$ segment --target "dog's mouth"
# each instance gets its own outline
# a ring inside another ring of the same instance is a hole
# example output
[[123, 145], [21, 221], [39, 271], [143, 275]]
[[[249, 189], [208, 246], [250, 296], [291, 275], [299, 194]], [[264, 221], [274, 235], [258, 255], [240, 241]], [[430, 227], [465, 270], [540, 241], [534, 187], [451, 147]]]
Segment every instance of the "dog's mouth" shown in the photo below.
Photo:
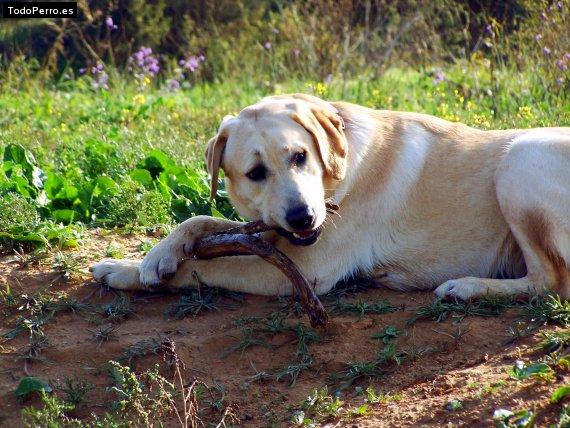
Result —
[[299, 232], [290, 232], [282, 228], [277, 228], [276, 231], [278, 234], [286, 238], [294, 245], [304, 246], [308, 246], [314, 244], [318, 239], [322, 231], [322, 227], [319, 226], [318, 228], [311, 230]]

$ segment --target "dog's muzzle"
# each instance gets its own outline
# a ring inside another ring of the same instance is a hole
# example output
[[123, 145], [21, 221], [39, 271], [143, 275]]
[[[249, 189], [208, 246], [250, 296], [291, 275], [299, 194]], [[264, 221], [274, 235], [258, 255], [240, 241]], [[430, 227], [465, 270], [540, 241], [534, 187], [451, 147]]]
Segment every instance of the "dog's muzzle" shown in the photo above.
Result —
[[294, 245], [304, 246], [308, 246], [314, 244], [318, 239], [322, 231], [322, 226], [312, 230], [297, 232], [290, 232], [282, 228], [277, 228], [276, 231], [278, 234], [286, 238]]

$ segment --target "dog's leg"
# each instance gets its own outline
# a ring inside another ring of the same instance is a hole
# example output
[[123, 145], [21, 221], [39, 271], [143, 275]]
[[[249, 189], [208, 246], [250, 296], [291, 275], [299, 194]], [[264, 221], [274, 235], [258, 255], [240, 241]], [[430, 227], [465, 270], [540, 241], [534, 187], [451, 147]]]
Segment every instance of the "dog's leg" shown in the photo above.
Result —
[[557, 293], [563, 298], [570, 299], [570, 138], [546, 132], [542, 135], [536, 131], [518, 138], [513, 144], [499, 166], [495, 177], [496, 191], [501, 210], [511, 229], [523, 253], [527, 269], [527, 275], [521, 279], [507, 280], [484, 279], [469, 277], [448, 281], [438, 287], [435, 292], [440, 297], [454, 297], [466, 299], [488, 295], [506, 295], [541, 294], [550, 291]]
[[[143, 261], [125, 260], [107, 260], [97, 263], [91, 267], [92, 274], [97, 281], [105, 283], [113, 288], [125, 290], [135, 290], [148, 289], [159, 284], [176, 288], [185, 288], [198, 286], [198, 282], [227, 289], [263, 295], [283, 296], [292, 294], [292, 287], [289, 281], [280, 270], [256, 256], [225, 257], [208, 260], [188, 259], [181, 261], [184, 256], [183, 246], [190, 248], [197, 237], [207, 236], [217, 231], [228, 229], [238, 223], [204, 217], [195, 217], [181, 224], [171, 234], [152, 249]], [[314, 286], [315, 292], [321, 294], [328, 292], [336, 283], [344, 273], [343, 269], [336, 264], [321, 259], [315, 260], [313, 247], [304, 247], [292, 246], [286, 243], [282, 248]], [[321, 248], [318, 252], [321, 256], [334, 253]]]
[[94, 278], [100, 282], [104, 282], [113, 288], [127, 290], [145, 289], [151, 286], [160, 284], [173, 277], [181, 260], [183, 259], [185, 246], [191, 249], [196, 239], [223, 230], [239, 225], [241, 223], [232, 221], [204, 216], [198, 216], [187, 220], [179, 225], [164, 239], [151, 249], [143, 261], [135, 260], [104, 260], [93, 265], [90, 269]]

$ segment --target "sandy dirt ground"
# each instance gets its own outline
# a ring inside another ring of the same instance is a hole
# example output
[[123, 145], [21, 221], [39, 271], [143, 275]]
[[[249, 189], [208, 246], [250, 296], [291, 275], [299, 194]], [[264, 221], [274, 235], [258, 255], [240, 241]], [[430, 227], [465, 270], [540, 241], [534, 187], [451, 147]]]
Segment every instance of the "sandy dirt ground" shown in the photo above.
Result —
[[[102, 368], [107, 361], [121, 358], [127, 348], [143, 340], [168, 337], [176, 344], [178, 353], [185, 366], [184, 376], [190, 380], [196, 377], [211, 385], [221, 385], [224, 391], [223, 406], [230, 406], [242, 426], [292, 426], [291, 417], [314, 388], [329, 385], [329, 393], [343, 385], [334, 376], [346, 369], [346, 362], [372, 360], [385, 345], [371, 335], [393, 325], [401, 332], [395, 340], [396, 349], [404, 353], [401, 363], [386, 363], [380, 376], [359, 379], [340, 391], [346, 408], [357, 407], [364, 403], [362, 391], [369, 386], [396, 399], [370, 405], [368, 414], [360, 418], [334, 418], [321, 424], [325, 426], [375, 427], [439, 426], [493, 426], [492, 412], [497, 409], [532, 409], [537, 415], [536, 426], [547, 426], [554, 423], [563, 405], [549, 403], [550, 395], [555, 388], [569, 381], [567, 372], [548, 382], [537, 380], [514, 381], [506, 372], [517, 360], [534, 361], [543, 354], [536, 347], [541, 335], [537, 333], [512, 343], [508, 331], [521, 315], [519, 309], [510, 309], [497, 317], [450, 317], [442, 322], [427, 320], [407, 323], [417, 309], [433, 300], [432, 293], [403, 293], [373, 288], [346, 297], [347, 302], [385, 300], [402, 310], [384, 314], [332, 314], [329, 328], [319, 332], [321, 339], [307, 344], [314, 361], [310, 369], [300, 373], [295, 385], [291, 386], [288, 378], [278, 382], [273, 375], [297, 360], [298, 341], [291, 331], [259, 336], [265, 343], [231, 351], [244, 335], [244, 326], [255, 317], [264, 318], [284, 307], [282, 300], [246, 295], [241, 303], [223, 298], [230, 306], [179, 319], [167, 315], [168, 309], [181, 298], [175, 294], [118, 293], [103, 289], [92, 281], [86, 270], [91, 261], [101, 259], [111, 246], [127, 257], [143, 257], [137, 248], [145, 236], [93, 235], [77, 250], [65, 251], [66, 258], [76, 261], [69, 278], [62, 275], [52, 251], [47, 258], [37, 261], [11, 256], [0, 257], [0, 283], [8, 284], [13, 294], [33, 293], [46, 286], [49, 293], [61, 293], [85, 303], [103, 305], [123, 296], [129, 300], [132, 312], [119, 322], [113, 335], [103, 343], [95, 341], [93, 331], [109, 321], [85, 311], [56, 314], [44, 327], [50, 344], [42, 350], [41, 359], [26, 363], [20, 357], [29, 342], [26, 333], [0, 343], [0, 426], [12, 427], [21, 426], [19, 414], [24, 405], [38, 405], [37, 397], [22, 403], [15, 398], [14, 391], [25, 372], [49, 381], [53, 385], [60, 385], [69, 377], [85, 380], [96, 386], [87, 395], [88, 404], [74, 411], [74, 417], [85, 417], [92, 412], [103, 413], [111, 400], [106, 388], [112, 383]], [[131, 359], [131, 366], [139, 372], [162, 361], [160, 355], [151, 354]], [[15, 326], [17, 316], [3, 303], [0, 307], [2, 335]], [[309, 324], [306, 316], [292, 315], [285, 319], [286, 325]], [[220, 413], [207, 408], [202, 415], [206, 422], [220, 420]], [[461, 409], [449, 410], [448, 403], [455, 399], [461, 402]], [[165, 426], [178, 426], [172, 417], [164, 421]], [[266, 379], [254, 379], [255, 372], [268, 374]]]

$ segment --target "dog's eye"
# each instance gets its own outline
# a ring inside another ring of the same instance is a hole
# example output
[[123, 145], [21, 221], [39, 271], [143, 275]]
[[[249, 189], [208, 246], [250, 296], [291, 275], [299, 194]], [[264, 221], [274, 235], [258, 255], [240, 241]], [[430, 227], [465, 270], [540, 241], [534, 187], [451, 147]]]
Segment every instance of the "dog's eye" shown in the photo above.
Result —
[[261, 165], [259, 165], [250, 170], [246, 175], [250, 180], [255, 181], [261, 181], [265, 179], [267, 175], [267, 171], [265, 167]]
[[306, 152], [299, 152], [294, 155], [293, 154], [292, 163], [296, 166], [301, 166], [305, 164], [306, 160]]

